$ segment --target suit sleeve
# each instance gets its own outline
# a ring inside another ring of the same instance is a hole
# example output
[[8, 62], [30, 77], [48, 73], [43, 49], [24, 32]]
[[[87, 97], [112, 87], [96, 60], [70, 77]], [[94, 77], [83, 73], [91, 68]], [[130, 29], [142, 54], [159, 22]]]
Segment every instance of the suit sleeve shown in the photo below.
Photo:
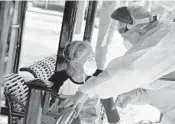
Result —
[[97, 77], [93, 77], [89, 80], [87, 81], [85, 85], [81, 86], [80, 89], [81, 90], [86, 93], [96, 95], [102, 98], [108, 98], [112, 96], [116, 96], [123, 93], [133, 90], [140, 87], [141, 86], [148, 84], [173, 71], [174, 71], [175, 67], [175, 56], [174, 58], [175, 52], [175, 35], [174, 31], [170, 31], [172, 32], [167, 33], [157, 44], [146, 52], [144, 53], [140, 52], [134, 52], [133, 54], [124, 56], [112, 61], [111, 62], [105, 70]]

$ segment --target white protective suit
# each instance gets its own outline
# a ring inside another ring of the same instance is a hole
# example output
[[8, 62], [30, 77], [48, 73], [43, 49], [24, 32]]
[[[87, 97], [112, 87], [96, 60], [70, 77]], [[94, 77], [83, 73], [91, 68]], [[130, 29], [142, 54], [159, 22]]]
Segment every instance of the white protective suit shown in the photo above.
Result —
[[[155, 107], [161, 111], [162, 114], [163, 112], [163, 119], [161, 120], [161, 124], [175, 124], [175, 99], [172, 97], [175, 96], [175, 83], [173, 84], [172, 84], [163, 88], [156, 90], [147, 90], [140, 88], [136, 89], [124, 94], [122, 94], [123, 98], [124, 98], [130, 97], [131, 99], [131, 101], [129, 101], [129, 104], [137, 104], [135, 105], [141, 104], [146, 105], [144, 104], [149, 104]], [[122, 104], [125, 104], [124, 99], [120, 101], [122, 101]], [[165, 121], [166, 118], [166, 123]]]
[[[164, 117], [166, 118], [174, 124], [175, 124], [175, 98], [174, 100], [175, 92], [175, 83], [165, 87], [158, 90], [146, 90], [145, 99], [144, 101], [148, 100], [147, 101], [152, 105], [158, 109], [162, 112]], [[162, 124], [170, 124], [168, 123], [163, 123], [162, 121]], [[143, 99], [143, 96], [142, 97]]]
[[96, 95], [103, 99], [104, 98], [108, 98], [112, 96], [116, 96], [123, 93], [127, 92], [140, 87], [143, 87], [147, 89], [159, 89], [173, 83], [173, 81], [165, 81], [163, 80], [159, 81], [158, 79], [174, 71], [175, 71], [175, 56], [174, 58], [175, 52], [175, 22], [158, 22], [158, 24], [144, 35], [143, 35], [138, 44], [131, 49], [123, 56], [115, 59], [111, 61], [105, 70], [98, 77], [94, 77], [87, 81], [83, 86], [79, 87], [82, 91], [89, 94]]

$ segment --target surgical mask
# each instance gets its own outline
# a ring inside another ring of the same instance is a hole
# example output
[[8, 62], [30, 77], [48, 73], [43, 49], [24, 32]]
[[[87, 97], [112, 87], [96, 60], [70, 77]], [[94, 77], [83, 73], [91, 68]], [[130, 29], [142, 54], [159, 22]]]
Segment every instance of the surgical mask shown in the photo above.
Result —
[[89, 76], [92, 76], [97, 69], [96, 61], [94, 57], [89, 59], [85, 62], [84, 67], [84, 73]]
[[96, 61], [94, 56], [93, 56], [89, 58], [88, 58], [85, 63], [81, 63], [81, 62], [77, 60], [73, 60], [72, 62], [76, 62], [81, 64], [82, 66], [83, 64], [83, 72], [84, 70], [83, 74], [86, 74], [88, 76], [92, 76], [95, 72], [97, 69]]
[[[83, 71], [84, 71], [82, 75], [83, 77], [83, 82], [86, 83], [85, 75], [90, 76], [91, 76], [96, 72], [97, 68], [96, 61], [94, 57], [90, 57], [92, 58], [87, 59], [85, 63], [84, 64], [76, 60], [73, 61], [79, 63], [82, 65], [83, 65]], [[77, 81], [71, 80], [75, 83]], [[74, 67], [73, 64], [72, 67]]]
[[128, 31], [128, 32], [122, 34], [122, 36], [123, 38], [128, 40], [133, 46], [137, 44], [138, 44], [139, 41], [142, 35], [138, 32], [134, 31], [136, 32], [132, 32]]
[[123, 39], [123, 43], [126, 49], [128, 50], [132, 48], [133, 46], [131, 42], [125, 38]]
[[85, 63], [83, 67], [84, 67], [83, 80], [85, 85], [85, 82], [86, 84], [85, 74], [89, 76], [92, 76], [94, 74], [97, 69], [96, 61], [94, 57], [89, 59], [85, 62]]

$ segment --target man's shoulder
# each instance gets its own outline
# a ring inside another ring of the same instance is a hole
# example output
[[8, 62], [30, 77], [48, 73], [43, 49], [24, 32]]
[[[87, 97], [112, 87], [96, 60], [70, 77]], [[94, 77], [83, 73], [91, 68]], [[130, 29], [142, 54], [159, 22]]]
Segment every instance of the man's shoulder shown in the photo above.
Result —
[[175, 35], [175, 22], [171, 21], [166, 21], [168, 22], [163, 22], [165, 27], [168, 31], [170, 34], [171, 32], [171, 36], [174, 37]]
[[159, 23], [160, 27], [162, 24], [162, 27], [166, 27], [167, 28], [172, 29], [172, 26], [174, 29], [175, 25], [175, 22], [171, 21], [167, 21], [163, 20], [164, 21], [160, 21]]

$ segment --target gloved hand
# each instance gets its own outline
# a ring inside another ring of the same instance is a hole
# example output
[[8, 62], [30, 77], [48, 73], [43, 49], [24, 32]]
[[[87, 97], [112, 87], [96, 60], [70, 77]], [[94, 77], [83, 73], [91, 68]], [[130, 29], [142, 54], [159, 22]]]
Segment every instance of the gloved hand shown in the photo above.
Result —
[[103, 70], [97, 69], [95, 73], [94, 72], [93, 76], [98, 76], [98, 75], [104, 71], [101, 71]]
[[129, 92], [127, 92], [118, 96], [115, 102], [115, 103], [112, 108], [115, 109], [116, 105], [117, 106], [121, 108], [124, 108], [125, 107], [129, 104], [139, 104], [143, 102], [142, 99], [142, 97], [144, 97], [146, 93], [146, 90], [139, 88], [134, 90], [133, 90]]

